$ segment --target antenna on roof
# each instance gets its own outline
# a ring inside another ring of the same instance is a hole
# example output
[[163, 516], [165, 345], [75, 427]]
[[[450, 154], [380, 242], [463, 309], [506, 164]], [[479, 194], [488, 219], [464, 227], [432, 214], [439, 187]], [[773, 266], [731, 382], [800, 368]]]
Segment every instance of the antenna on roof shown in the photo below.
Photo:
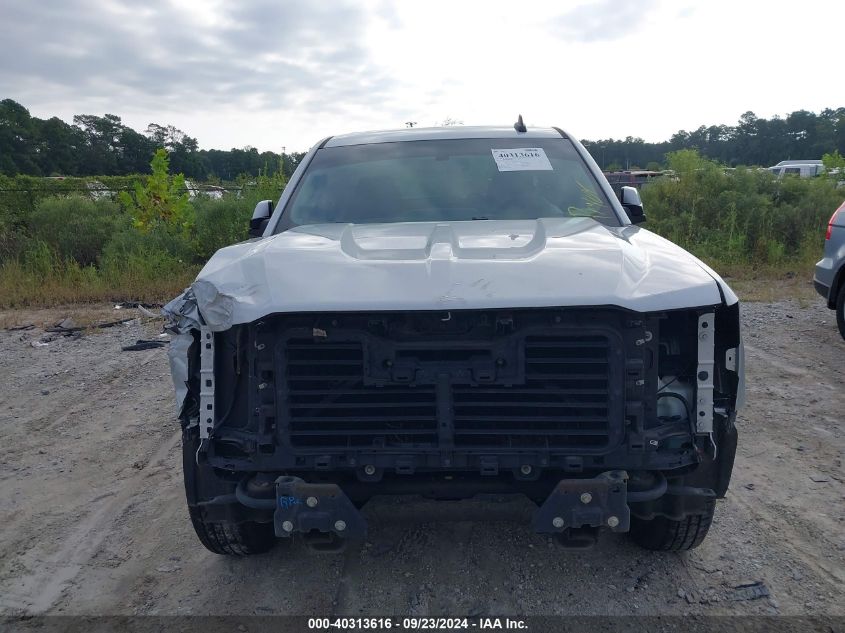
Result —
[[517, 121], [513, 126], [516, 131], [520, 133], [528, 132], [523, 120], [522, 115], [520, 114]]

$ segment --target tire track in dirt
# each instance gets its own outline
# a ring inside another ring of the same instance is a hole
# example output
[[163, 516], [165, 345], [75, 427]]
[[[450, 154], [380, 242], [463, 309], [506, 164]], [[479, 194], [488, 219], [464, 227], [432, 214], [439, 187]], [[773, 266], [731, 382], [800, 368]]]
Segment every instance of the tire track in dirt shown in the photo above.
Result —
[[42, 614], [48, 611], [61, 597], [65, 589], [73, 584], [75, 578], [97, 553], [113, 525], [133, 501], [133, 497], [142, 487], [150, 469], [159, 465], [180, 440], [182, 434], [180, 429], [161, 444], [145, 466], [131, 479], [122, 483], [120, 490], [108, 501], [86, 516], [63, 541], [62, 546], [53, 554], [39, 561], [39, 565], [32, 572], [17, 579], [17, 587], [4, 589], [0, 598], [0, 608], [13, 612], [24, 611], [29, 614]]
[[775, 355], [755, 346], [751, 345], [746, 342], [744, 346], [746, 353], [750, 352], [752, 359], [756, 356], [790, 375], [797, 376], [807, 376], [810, 372], [806, 370], [797, 368], [783, 361]]
[[[819, 556], [806, 541], [806, 531], [802, 531], [783, 520], [783, 517], [768, 511], [758, 503], [748, 499], [740, 493], [732, 496], [732, 501], [743, 509], [745, 513], [757, 523], [762, 524], [777, 524], [780, 530], [787, 533], [785, 539], [782, 535], [779, 539], [780, 546], [784, 549], [791, 550], [798, 559], [815, 570], [819, 577], [827, 581], [833, 588], [840, 589], [845, 585], [845, 569], [836, 566], [836, 561]], [[814, 543], [817, 550], [819, 543]]]

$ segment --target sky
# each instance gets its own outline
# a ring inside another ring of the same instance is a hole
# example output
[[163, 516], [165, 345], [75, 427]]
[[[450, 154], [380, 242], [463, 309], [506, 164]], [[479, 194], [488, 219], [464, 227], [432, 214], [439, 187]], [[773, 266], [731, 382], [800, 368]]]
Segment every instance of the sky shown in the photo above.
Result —
[[172, 124], [198, 139], [201, 148], [257, 147], [260, 151], [304, 151], [325, 136], [354, 131], [403, 127], [409, 121], [421, 126], [438, 125], [448, 119], [469, 125], [512, 124], [521, 112], [528, 126], [559, 126], [580, 139], [641, 137], [648, 141], [664, 141], [678, 130], [713, 124], [733, 124], [749, 109], [760, 117], [783, 116], [794, 110], [845, 106], [845, 82], [841, 75], [841, 50], [845, 16], [844, 0], [817, 0], [808, 4], [775, 0], [395, 0], [298, 0], [179, 1], [163, 0], [0, 0], [0, 98], [13, 98], [41, 118], [57, 116], [70, 122], [74, 114], [115, 114], [140, 132], [150, 123]]

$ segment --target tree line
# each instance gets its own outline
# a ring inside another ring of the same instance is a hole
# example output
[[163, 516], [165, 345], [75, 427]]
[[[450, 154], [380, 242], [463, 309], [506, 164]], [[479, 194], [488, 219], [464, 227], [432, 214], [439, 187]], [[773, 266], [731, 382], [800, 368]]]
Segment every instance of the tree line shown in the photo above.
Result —
[[824, 154], [837, 151], [845, 155], [845, 106], [834, 109], [828, 107], [817, 114], [806, 110], [794, 111], [784, 118], [777, 116], [767, 119], [758, 117], [751, 111], [745, 112], [735, 126], [721, 125], [701, 126], [693, 131], [680, 130], [667, 141], [652, 144], [631, 136], [622, 139], [586, 140], [582, 142], [601, 167], [607, 171], [617, 171], [623, 169], [659, 169], [664, 166], [666, 153], [689, 149], [696, 150], [703, 156], [727, 166], [771, 166], [782, 160], [821, 159]]
[[[11, 99], [0, 100], [0, 174], [44, 176], [116, 176], [147, 172], [150, 159], [157, 148], [168, 150], [171, 170], [190, 178], [205, 181], [233, 181], [239, 176], [276, 175], [290, 176], [304, 153], [283, 154], [249, 147], [228, 150], [200, 149], [196, 139], [171, 125], [151, 123], [142, 134], [123, 123], [118, 115], [75, 115], [71, 125], [56, 117], [45, 120], [32, 116], [25, 107]], [[743, 114], [735, 126], [721, 125], [701, 126], [693, 131], [680, 130], [667, 141], [652, 143], [636, 137], [582, 141], [599, 165], [607, 171], [638, 168], [659, 169], [664, 166], [666, 153], [687, 149], [695, 150], [705, 157], [728, 166], [747, 165], [769, 166], [786, 159], [820, 159], [823, 154], [837, 151], [845, 155], [845, 107], [823, 109], [819, 114], [801, 109], [784, 117], [760, 118], [750, 111]]]
[[280, 173], [289, 178], [304, 154], [298, 152], [285, 154], [268, 151], [260, 152], [254, 147], [234, 148], [230, 150], [200, 149], [197, 140], [174, 126], [151, 123], [142, 134], [124, 124], [118, 115], [75, 115], [71, 125], [55, 116], [46, 120], [31, 116], [25, 107], [11, 99], [0, 100], [0, 174], [43, 176], [118, 176], [148, 172], [151, 157], [159, 147], [168, 150], [171, 169], [189, 178], [205, 181], [233, 181], [239, 176], [275, 175]]

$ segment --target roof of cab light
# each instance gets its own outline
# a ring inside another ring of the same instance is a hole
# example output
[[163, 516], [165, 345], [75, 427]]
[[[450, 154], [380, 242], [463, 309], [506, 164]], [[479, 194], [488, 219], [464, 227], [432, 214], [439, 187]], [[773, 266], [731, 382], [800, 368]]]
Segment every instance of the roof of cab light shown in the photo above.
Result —
[[353, 133], [330, 137], [324, 144], [323, 147], [333, 147], [392, 142], [424, 140], [455, 139], [488, 138], [528, 139], [537, 138], [553, 138], [568, 137], [565, 133], [554, 128], [528, 128], [526, 132], [516, 132], [513, 126], [450, 126], [446, 127], [414, 128]]

